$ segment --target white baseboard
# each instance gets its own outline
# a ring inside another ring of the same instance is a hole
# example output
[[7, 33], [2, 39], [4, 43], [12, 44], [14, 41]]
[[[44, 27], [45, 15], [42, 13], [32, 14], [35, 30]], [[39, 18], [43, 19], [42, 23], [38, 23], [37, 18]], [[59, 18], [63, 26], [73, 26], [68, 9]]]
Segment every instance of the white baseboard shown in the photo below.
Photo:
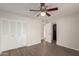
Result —
[[32, 43], [27, 44], [27, 46], [31, 46], [34, 45], [41, 43], [41, 40], [40, 42]]
[[57, 45], [68, 48], [74, 50], [79, 51], [79, 49], [68, 46], [63, 44], [57, 43]]
[[50, 43], [51, 43], [51, 40], [44, 40], [46, 41]]
[[14, 48], [2, 50], [1, 49], [0, 54], [4, 51], [8, 51], [9, 50], [15, 49], [26, 46], [30, 46], [41, 43], [41, 41], [34, 43], [30, 43], [26, 45], [20, 46]]

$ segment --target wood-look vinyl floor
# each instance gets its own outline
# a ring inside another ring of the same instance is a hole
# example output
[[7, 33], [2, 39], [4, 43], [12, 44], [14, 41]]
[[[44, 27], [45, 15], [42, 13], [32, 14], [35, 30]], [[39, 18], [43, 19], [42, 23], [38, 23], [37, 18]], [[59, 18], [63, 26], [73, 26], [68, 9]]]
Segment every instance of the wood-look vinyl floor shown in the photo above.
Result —
[[16, 49], [11, 50], [3, 52], [1, 56], [79, 56], [79, 51], [77, 51], [63, 47], [59, 46], [58, 45], [45, 42], [43, 43], [38, 44], [28, 47], [23, 47]]

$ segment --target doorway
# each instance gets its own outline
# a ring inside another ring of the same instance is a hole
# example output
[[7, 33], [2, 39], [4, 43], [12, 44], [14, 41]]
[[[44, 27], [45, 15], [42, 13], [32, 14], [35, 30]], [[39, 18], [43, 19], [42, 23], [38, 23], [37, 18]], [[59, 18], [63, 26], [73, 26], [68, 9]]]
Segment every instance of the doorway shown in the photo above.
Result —
[[53, 32], [52, 36], [53, 34], [52, 39], [52, 43], [56, 44], [57, 38], [57, 24], [53, 24]]

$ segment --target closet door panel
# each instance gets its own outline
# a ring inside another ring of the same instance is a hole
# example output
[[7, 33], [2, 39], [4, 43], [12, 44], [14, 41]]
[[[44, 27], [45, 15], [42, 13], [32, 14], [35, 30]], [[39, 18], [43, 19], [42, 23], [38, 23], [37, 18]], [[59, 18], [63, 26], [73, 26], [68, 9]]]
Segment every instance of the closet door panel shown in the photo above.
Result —
[[26, 27], [26, 23], [22, 22], [17, 22], [17, 34], [16, 32], [17, 36], [17, 44], [19, 47], [26, 46], [27, 38], [27, 32], [25, 31], [27, 31]]

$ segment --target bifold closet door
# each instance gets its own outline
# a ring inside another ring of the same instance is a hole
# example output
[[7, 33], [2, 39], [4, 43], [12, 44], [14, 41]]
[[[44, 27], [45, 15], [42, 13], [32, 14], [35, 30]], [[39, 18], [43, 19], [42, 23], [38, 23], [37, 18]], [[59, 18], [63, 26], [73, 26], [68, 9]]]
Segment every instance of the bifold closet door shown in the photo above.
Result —
[[13, 49], [20, 47], [26, 46], [26, 41], [27, 43], [26, 39], [27, 41], [27, 32], [25, 31], [27, 31], [26, 27], [26, 23], [22, 22], [23, 21], [10, 20], [1, 20], [1, 22], [0, 20], [1, 24], [0, 28], [2, 33], [0, 34], [1, 36], [1, 40], [0, 38], [1, 42], [1, 51], [3, 51]]

